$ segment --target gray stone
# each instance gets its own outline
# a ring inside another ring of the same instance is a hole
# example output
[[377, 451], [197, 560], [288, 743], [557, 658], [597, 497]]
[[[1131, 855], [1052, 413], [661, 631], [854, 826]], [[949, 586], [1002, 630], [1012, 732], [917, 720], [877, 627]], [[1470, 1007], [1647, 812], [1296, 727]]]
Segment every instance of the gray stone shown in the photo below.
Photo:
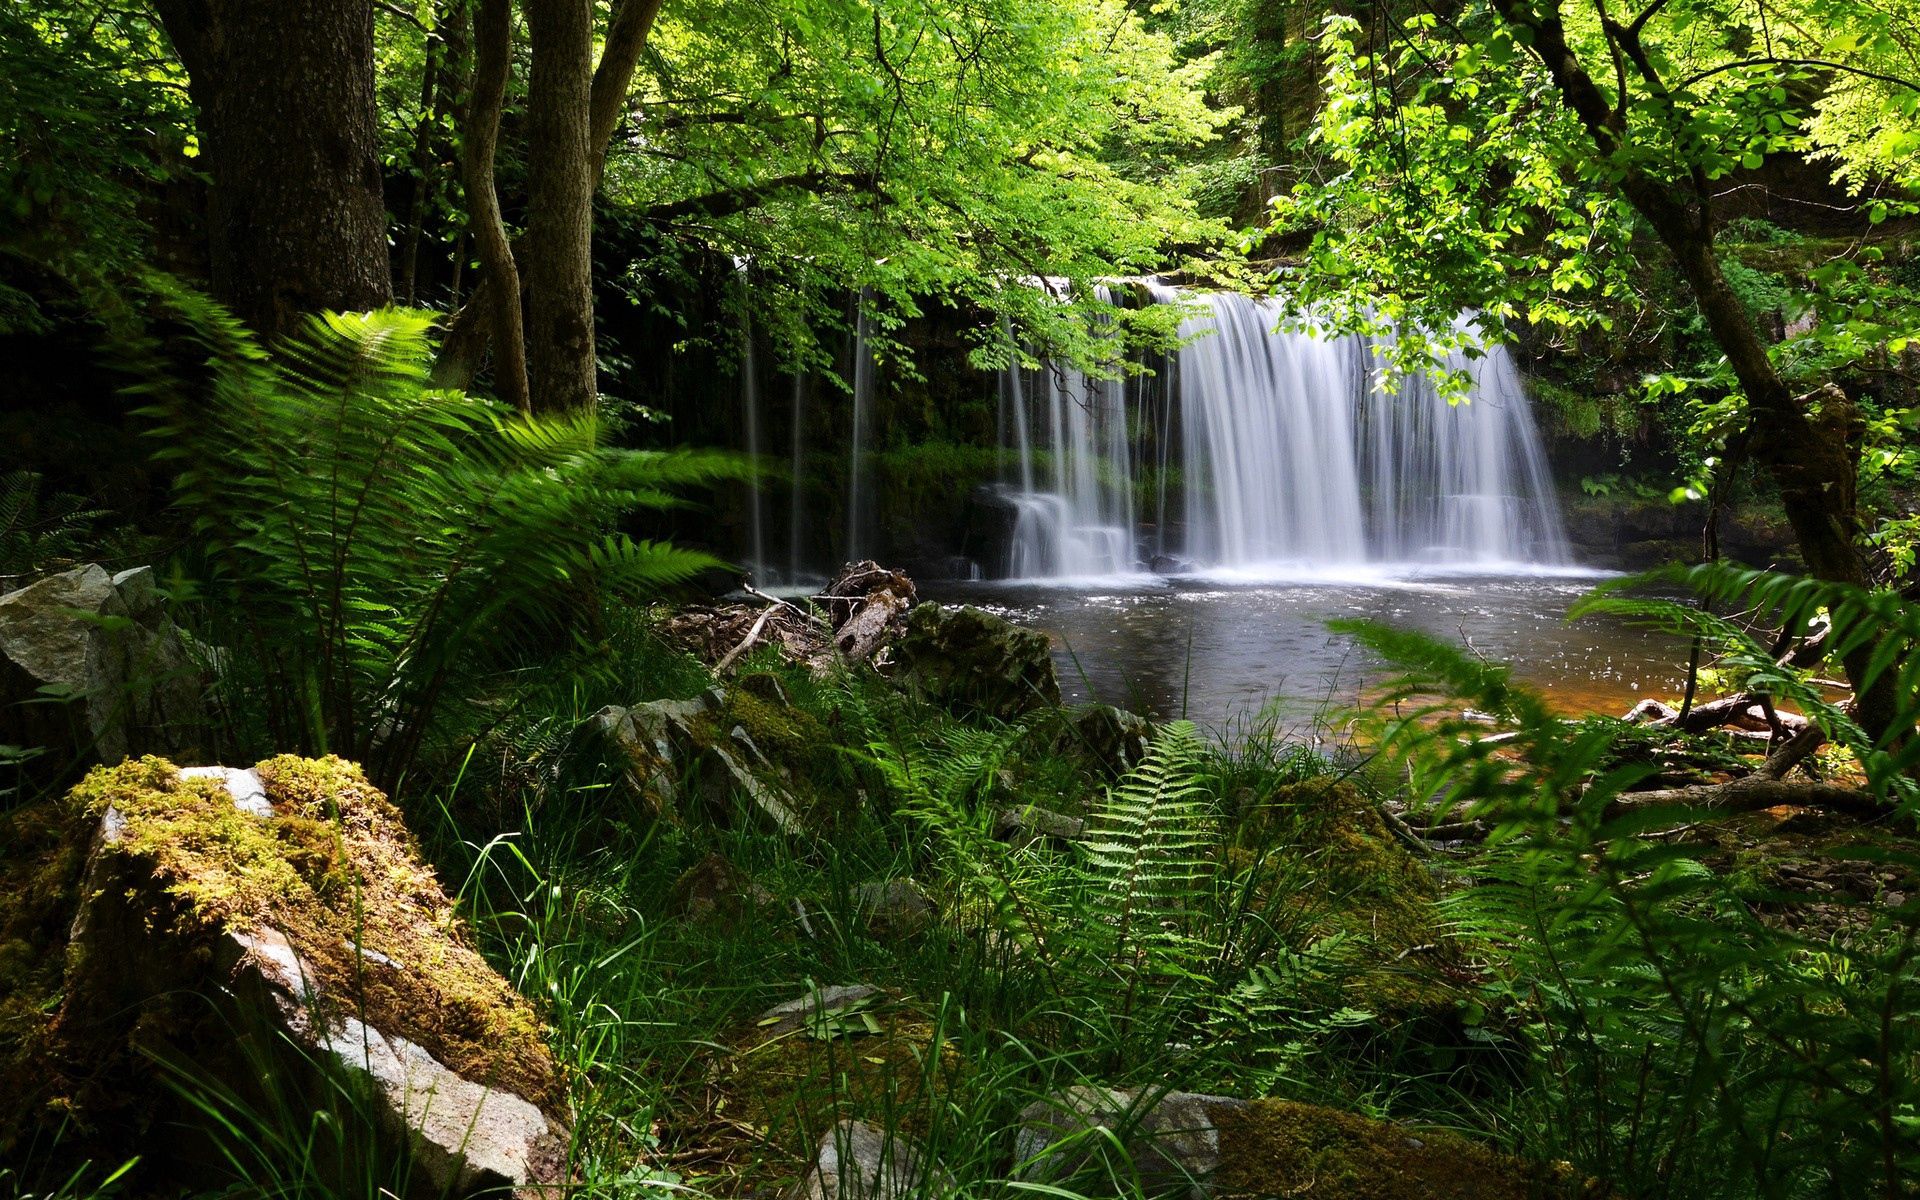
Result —
[[1056, 752], [1084, 758], [1110, 778], [1117, 778], [1136, 766], [1144, 759], [1154, 732], [1153, 723], [1143, 717], [1111, 705], [1094, 704], [1073, 714], [1055, 742]]
[[891, 1134], [861, 1121], [841, 1120], [821, 1138], [814, 1160], [800, 1180], [785, 1195], [783, 1200], [900, 1200], [948, 1197], [957, 1193], [952, 1178], [929, 1162], [919, 1146], [903, 1135]]
[[1064, 841], [1077, 841], [1085, 838], [1086, 822], [1081, 818], [1068, 816], [1036, 806], [1015, 806], [1002, 810], [995, 820], [995, 834], [1000, 838], [1012, 840], [1046, 837]]
[[671, 906], [690, 920], [699, 921], [718, 917], [735, 919], [746, 915], [750, 910], [773, 906], [776, 898], [722, 855], [710, 852], [677, 879], [670, 894]]
[[862, 984], [830, 986], [771, 1007], [756, 1019], [755, 1028], [761, 1035], [770, 1038], [793, 1032], [805, 1027], [818, 1016], [861, 1005], [881, 994], [877, 987]]
[[736, 726], [723, 745], [696, 724], [709, 719], [724, 702], [724, 694], [717, 687], [693, 700], [659, 700], [627, 707], [608, 706], [588, 719], [626, 760], [628, 784], [643, 801], [662, 814], [674, 813], [674, 800], [691, 795], [716, 815], [730, 814], [736, 794], [745, 797], [753, 814], [778, 831], [793, 834], [805, 832], [804, 824], [778, 791], [748, 767], [744, 759], [771, 766], [744, 729]]
[[88, 761], [113, 763], [139, 753], [191, 758], [206, 738], [205, 675], [168, 615], [150, 567], [112, 574], [92, 564], [50, 576], [0, 597], [0, 742], [52, 750], [56, 768]]
[[1207, 1196], [1206, 1181], [1220, 1165], [1220, 1132], [1212, 1115], [1222, 1108], [1243, 1108], [1246, 1102], [1232, 1097], [1180, 1092], [1160, 1093], [1085, 1085], [1072, 1087], [1022, 1110], [1016, 1141], [1016, 1170], [1023, 1181], [1042, 1182], [1061, 1180], [1088, 1166], [1110, 1140], [1088, 1134], [1096, 1130], [1113, 1131], [1126, 1150], [1148, 1193], [1183, 1188], [1196, 1200]]
[[924, 603], [910, 610], [906, 632], [895, 647], [896, 679], [911, 691], [932, 702], [958, 710], [968, 710], [1005, 720], [1060, 703], [1060, 689], [1047, 636], [972, 607], [950, 608]]
[[912, 936], [925, 930], [936, 915], [935, 906], [921, 887], [913, 880], [903, 878], [862, 884], [855, 891], [855, 902], [870, 931], [883, 939]]

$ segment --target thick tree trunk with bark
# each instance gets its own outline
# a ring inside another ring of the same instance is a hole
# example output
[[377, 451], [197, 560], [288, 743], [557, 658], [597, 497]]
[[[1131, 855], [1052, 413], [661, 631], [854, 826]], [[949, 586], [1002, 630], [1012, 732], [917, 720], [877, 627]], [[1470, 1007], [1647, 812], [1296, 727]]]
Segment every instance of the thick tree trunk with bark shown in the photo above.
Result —
[[591, 278], [591, 206], [595, 183], [594, 156], [590, 141], [593, 64], [593, 9], [591, 0], [541, 0], [526, 7], [531, 53], [527, 106], [528, 221], [519, 258], [526, 292], [525, 321], [529, 390], [535, 410], [552, 412], [591, 409], [596, 399], [593, 305]]
[[156, 0], [155, 8], [189, 75], [191, 97], [197, 106], [201, 161], [211, 179], [209, 223], [213, 292], [251, 326], [268, 337], [286, 332], [306, 313], [322, 309], [361, 310], [392, 302], [374, 89], [373, 12], [369, 0], [303, 0], [299, 3], [264, 3], [259, 0]]

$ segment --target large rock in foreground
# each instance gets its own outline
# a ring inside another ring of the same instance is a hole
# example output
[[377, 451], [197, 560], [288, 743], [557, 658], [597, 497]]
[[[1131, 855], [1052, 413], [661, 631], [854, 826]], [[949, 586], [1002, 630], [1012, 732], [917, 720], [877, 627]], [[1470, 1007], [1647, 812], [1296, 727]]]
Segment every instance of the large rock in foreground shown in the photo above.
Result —
[[359, 1077], [396, 1155], [404, 1145], [418, 1192], [435, 1195], [565, 1185], [568, 1132], [559, 1117], [562, 1088], [534, 1009], [470, 946], [439, 883], [421, 862], [395, 808], [348, 762], [281, 757], [250, 770], [177, 768], [155, 757], [95, 770], [73, 793], [72, 802], [97, 823], [68, 948], [65, 993], [47, 1058], [73, 1086], [65, 1100], [82, 1119], [145, 1148], [143, 1124], [154, 1119], [125, 1098], [155, 1083], [141, 1063], [157, 1051], [246, 1095], [261, 1085], [263, 1064], [287, 1041], [301, 1049], [273, 1064], [300, 1094], [325, 1095], [324, 1073]]
[[169, 616], [150, 567], [110, 574], [98, 565], [85, 565], [38, 581], [0, 597], [0, 743], [47, 749], [57, 761], [45, 764], [54, 770], [87, 760], [115, 763], [133, 753], [179, 754], [197, 746], [206, 734], [200, 671]]
[[974, 607], [949, 608], [929, 603], [916, 606], [908, 616], [906, 633], [896, 646], [897, 681], [926, 699], [956, 709], [968, 709], [1005, 721], [1039, 708], [1059, 705], [1061, 693], [1048, 639], [1044, 634], [1012, 623]]

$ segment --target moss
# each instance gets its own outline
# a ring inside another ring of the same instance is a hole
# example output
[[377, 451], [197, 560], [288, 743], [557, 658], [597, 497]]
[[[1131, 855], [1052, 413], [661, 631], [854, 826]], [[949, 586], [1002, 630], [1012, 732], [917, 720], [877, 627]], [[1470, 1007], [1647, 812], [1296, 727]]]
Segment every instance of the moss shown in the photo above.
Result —
[[[1437, 909], [1440, 891], [1431, 873], [1395, 839], [1375, 807], [1350, 783], [1316, 779], [1286, 785], [1242, 811], [1227, 866], [1237, 872], [1257, 871], [1254, 883], [1261, 903], [1283, 915], [1302, 942], [1341, 934], [1352, 944], [1356, 972], [1348, 987], [1355, 1002], [1387, 1015], [1450, 1011], [1463, 997], [1458, 985], [1466, 976], [1458, 953], [1445, 933]], [[1313, 880], [1310, 889], [1297, 886], [1303, 875]]]
[[25, 1132], [32, 1115], [50, 1098], [47, 1057], [62, 987], [65, 949], [77, 900], [87, 843], [83, 827], [60, 804], [40, 803], [0, 816], [0, 1160], [5, 1160]]
[[826, 1015], [825, 1024], [771, 1037], [751, 1025], [731, 1038], [715, 1057], [708, 1081], [714, 1114], [736, 1130], [743, 1126], [758, 1136], [752, 1144], [741, 1144], [731, 1136], [728, 1172], [744, 1183], [762, 1184], [775, 1173], [793, 1173], [803, 1165], [826, 1130], [840, 1119], [857, 1119], [924, 1138], [938, 1100], [964, 1086], [970, 1069], [952, 1042], [936, 1038], [937, 1029], [924, 1013], [909, 1005], [884, 1000], [875, 1006]]
[[1213, 1114], [1220, 1130], [1221, 1164], [1212, 1182], [1222, 1194], [1281, 1195], [1300, 1200], [1525, 1200], [1531, 1197], [1579, 1195], [1567, 1172], [1499, 1154], [1450, 1133], [1422, 1131], [1317, 1106], [1267, 1099], [1240, 1109], [1219, 1109]]
[[315, 970], [320, 995], [383, 1031], [413, 1041], [462, 1074], [543, 1102], [556, 1099], [560, 1091], [536, 1012], [474, 950], [431, 870], [423, 865], [397, 811], [354, 765], [335, 758], [311, 760], [287, 756], [268, 760], [257, 768], [274, 811], [266, 820], [236, 808], [219, 780], [182, 778], [171, 765], [154, 757], [93, 771], [71, 796], [75, 810], [95, 819], [110, 806], [125, 820], [121, 852], [143, 863], [153, 879], [182, 905], [187, 925], [205, 930], [278, 929]]

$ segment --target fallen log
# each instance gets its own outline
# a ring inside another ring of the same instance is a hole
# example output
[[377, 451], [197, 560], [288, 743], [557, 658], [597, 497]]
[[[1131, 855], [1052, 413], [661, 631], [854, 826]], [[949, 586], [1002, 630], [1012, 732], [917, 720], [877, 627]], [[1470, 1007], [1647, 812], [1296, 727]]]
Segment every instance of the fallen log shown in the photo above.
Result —
[[1792, 781], [1756, 774], [1728, 782], [1621, 794], [1607, 806], [1607, 816], [1616, 816], [1648, 808], [1670, 806], [1720, 813], [1750, 812], [1780, 806], [1815, 808], [1866, 818], [1881, 818], [1891, 811], [1882, 801], [1864, 791], [1816, 781]]

